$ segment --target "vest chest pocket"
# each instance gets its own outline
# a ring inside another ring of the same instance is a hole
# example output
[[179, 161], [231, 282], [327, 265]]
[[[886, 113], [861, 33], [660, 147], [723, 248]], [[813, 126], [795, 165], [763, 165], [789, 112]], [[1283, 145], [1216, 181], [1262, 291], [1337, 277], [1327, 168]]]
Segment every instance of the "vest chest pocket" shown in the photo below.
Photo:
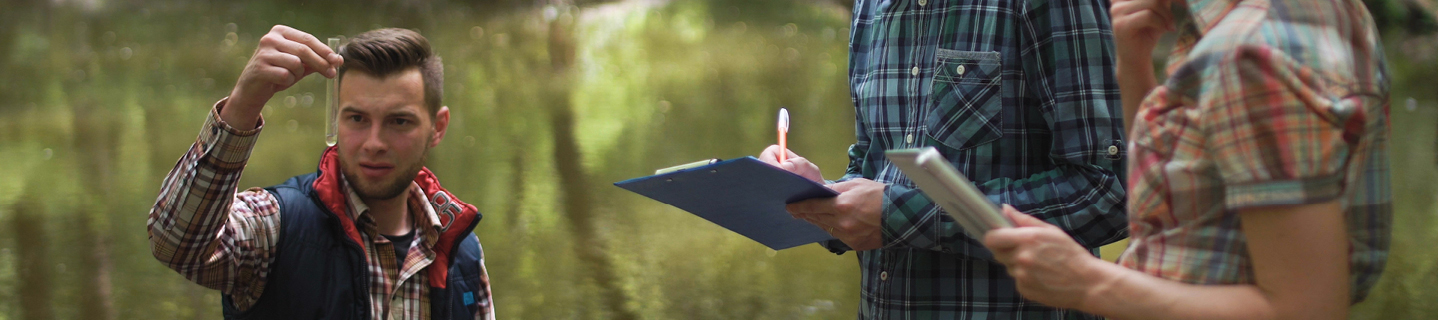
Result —
[[968, 149], [993, 141], [1002, 136], [1002, 86], [1001, 82], [1002, 64], [999, 52], [980, 52], [939, 49], [935, 58], [936, 68], [933, 74], [931, 104], [926, 112], [924, 123], [930, 138], [952, 149]]

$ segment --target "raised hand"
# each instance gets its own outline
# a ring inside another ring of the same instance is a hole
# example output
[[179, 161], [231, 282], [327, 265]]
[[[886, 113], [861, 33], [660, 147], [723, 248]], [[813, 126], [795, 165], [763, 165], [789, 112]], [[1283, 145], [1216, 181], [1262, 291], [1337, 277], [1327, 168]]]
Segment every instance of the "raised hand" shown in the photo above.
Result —
[[1149, 63], [1148, 58], [1152, 53], [1159, 39], [1166, 33], [1175, 30], [1174, 22], [1170, 7], [1172, 0], [1115, 0], [1110, 10], [1114, 32], [1115, 42], [1120, 60], [1127, 58], [1141, 59], [1143, 63]]
[[263, 106], [275, 93], [287, 89], [309, 74], [318, 72], [327, 77], [337, 77], [337, 67], [343, 63], [343, 59], [325, 44], [312, 35], [284, 25], [275, 25], [267, 35], [261, 36], [257, 49], [243, 70], [221, 114], [222, 119], [236, 129], [245, 130], [253, 129]]

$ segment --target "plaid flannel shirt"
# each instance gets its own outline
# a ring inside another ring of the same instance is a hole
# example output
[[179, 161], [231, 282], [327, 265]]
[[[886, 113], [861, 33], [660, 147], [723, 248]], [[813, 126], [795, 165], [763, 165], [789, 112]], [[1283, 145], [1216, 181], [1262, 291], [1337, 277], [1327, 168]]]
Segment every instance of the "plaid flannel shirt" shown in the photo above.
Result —
[[[265, 282], [281, 230], [278, 200], [266, 190], [257, 187], [236, 193], [240, 177], [263, 124], [262, 119], [254, 130], [240, 131], [219, 120], [219, 111], [227, 100], [221, 100], [211, 111], [198, 139], [165, 178], [157, 202], [150, 213], [148, 223], [152, 251], [157, 259], [189, 280], [231, 296], [237, 308], [244, 310], [253, 305], [264, 291]], [[435, 258], [433, 246], [437, 240], [439, 220], [428, 200], [415, 184], [411, 184], [408, 204], [416, 226], [411, 249], [402, 261], [396, 257], [392, 242], [378, 234], [366, 207], [352, 191], [348, 191], [351, 211], [347, 215], [356, 221], [365, 247], [367, 269], [369, 273], [371, 314], [374, 319], [429, 319], [431, 311], [425, 269]], [[476, 319], [493, 319], [492, 300], [486, 287], [477, 299], [482, 299]], [[488, 278], [481, 261], [481, 277]]]
[[[992, 0], [860, 0], [855, 3], [850, 50], [850, 89], [857, 112], [857, 142], [849, 148], [850, 163], [844, 180], [862, 177], [885, 183], [882, 223], [883, 249], [857, 252], [862, 271], [860, 319], [1055, 319], [1092, 317], [1074, 311], [1058, 310], [1022, 299], [1013, 280], [982, 244], [965, 232], [884, 157], [884, 150], [933, 145], [995, 203], [1006, 203], [1064, 229], [1081, 244], [1092, 249], [1125, 237], [1122, 114], [1114, 71], [1114, 51], [1106, 1]], [[838, 253], [849, 248], [832, 240], [825, 245]]]
[[1237, 209], [1277, 205], [1308, 204], [1339, 200], [1343, 203], [1350, 246], [1350, 298], [1360, 302], [1380, 276], [1388, 253], [1392, 208], [1388, 152], [1388, 79], [1377, 31], [1362, 2], [1355, 0], [1189, 0], [1189, 7], [1175, 6], [1181, 34], [1169, 63], [1170, 78], [1147, 96], [1135, 118], [1131, 172], [1131, 243], [1119, 262], [1124, 266], [1167, 279], [1196, 284], [1253, 284], [1253, 272]]

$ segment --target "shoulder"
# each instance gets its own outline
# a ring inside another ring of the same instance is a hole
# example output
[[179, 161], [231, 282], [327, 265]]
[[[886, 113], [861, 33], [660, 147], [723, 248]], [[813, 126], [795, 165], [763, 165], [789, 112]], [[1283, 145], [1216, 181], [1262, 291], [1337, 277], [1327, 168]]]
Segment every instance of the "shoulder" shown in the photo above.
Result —
[[291, 224], [307, 224], [311, 222], [315, 222], [324, 217], [323, 211], [314, 197], [312, 185], [317, 176], [316, 172], [293, 177], [280, 184], [263, 188], [274, 197], [279, 204], [280, 212], [286, 221]]
[[311, 197], [310, 193], [313, 189], [312, 184], [316, 177], [316, 173], [310, 173], [289, 178], [283, 183], [264, 188], [264, 190], [272, 194], [282, 203], [290, 202]]
[[455, 252], [455, 257], [462, 261], [466, 260], [481, 261], [483, 260], [483, 249], [476, 235], [470, 232], [469, 234], [465, 235], [459, 246], [457, 248], [457, 252]]
[[1382, 90], [1386, 83], [1383, 56], [1376, 31], [1366, 13], [1341, 10], [1342, 1], [1314, 1], [1303, 7], [1291, 0], [1267, 0], [1263, 1], [1244, 1], [1233, 9], [1199, 39], [1172, 78], [1184, 85], [1173, 88], [1181, 91], [1222, 92], [1235, 90], [1250, 91], [1259, 83], [1284, 84], [1289, 90], [1308, 90], [1329, 95], [1367, 94]]

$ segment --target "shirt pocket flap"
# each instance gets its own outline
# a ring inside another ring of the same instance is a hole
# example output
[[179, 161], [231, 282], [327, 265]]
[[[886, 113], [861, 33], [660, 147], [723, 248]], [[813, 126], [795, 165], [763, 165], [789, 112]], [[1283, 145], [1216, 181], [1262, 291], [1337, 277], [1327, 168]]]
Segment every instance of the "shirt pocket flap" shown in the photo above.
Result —
[[936, 65], [932, 82], [931, 104], [926, 115], [925, 124], [930, 138], [947, 147], [960, 150], [972, 148], [996, 140], [1002, 136], [1002, 64], [999, 52], [979, 52], [939, 49], [936, 56]]

